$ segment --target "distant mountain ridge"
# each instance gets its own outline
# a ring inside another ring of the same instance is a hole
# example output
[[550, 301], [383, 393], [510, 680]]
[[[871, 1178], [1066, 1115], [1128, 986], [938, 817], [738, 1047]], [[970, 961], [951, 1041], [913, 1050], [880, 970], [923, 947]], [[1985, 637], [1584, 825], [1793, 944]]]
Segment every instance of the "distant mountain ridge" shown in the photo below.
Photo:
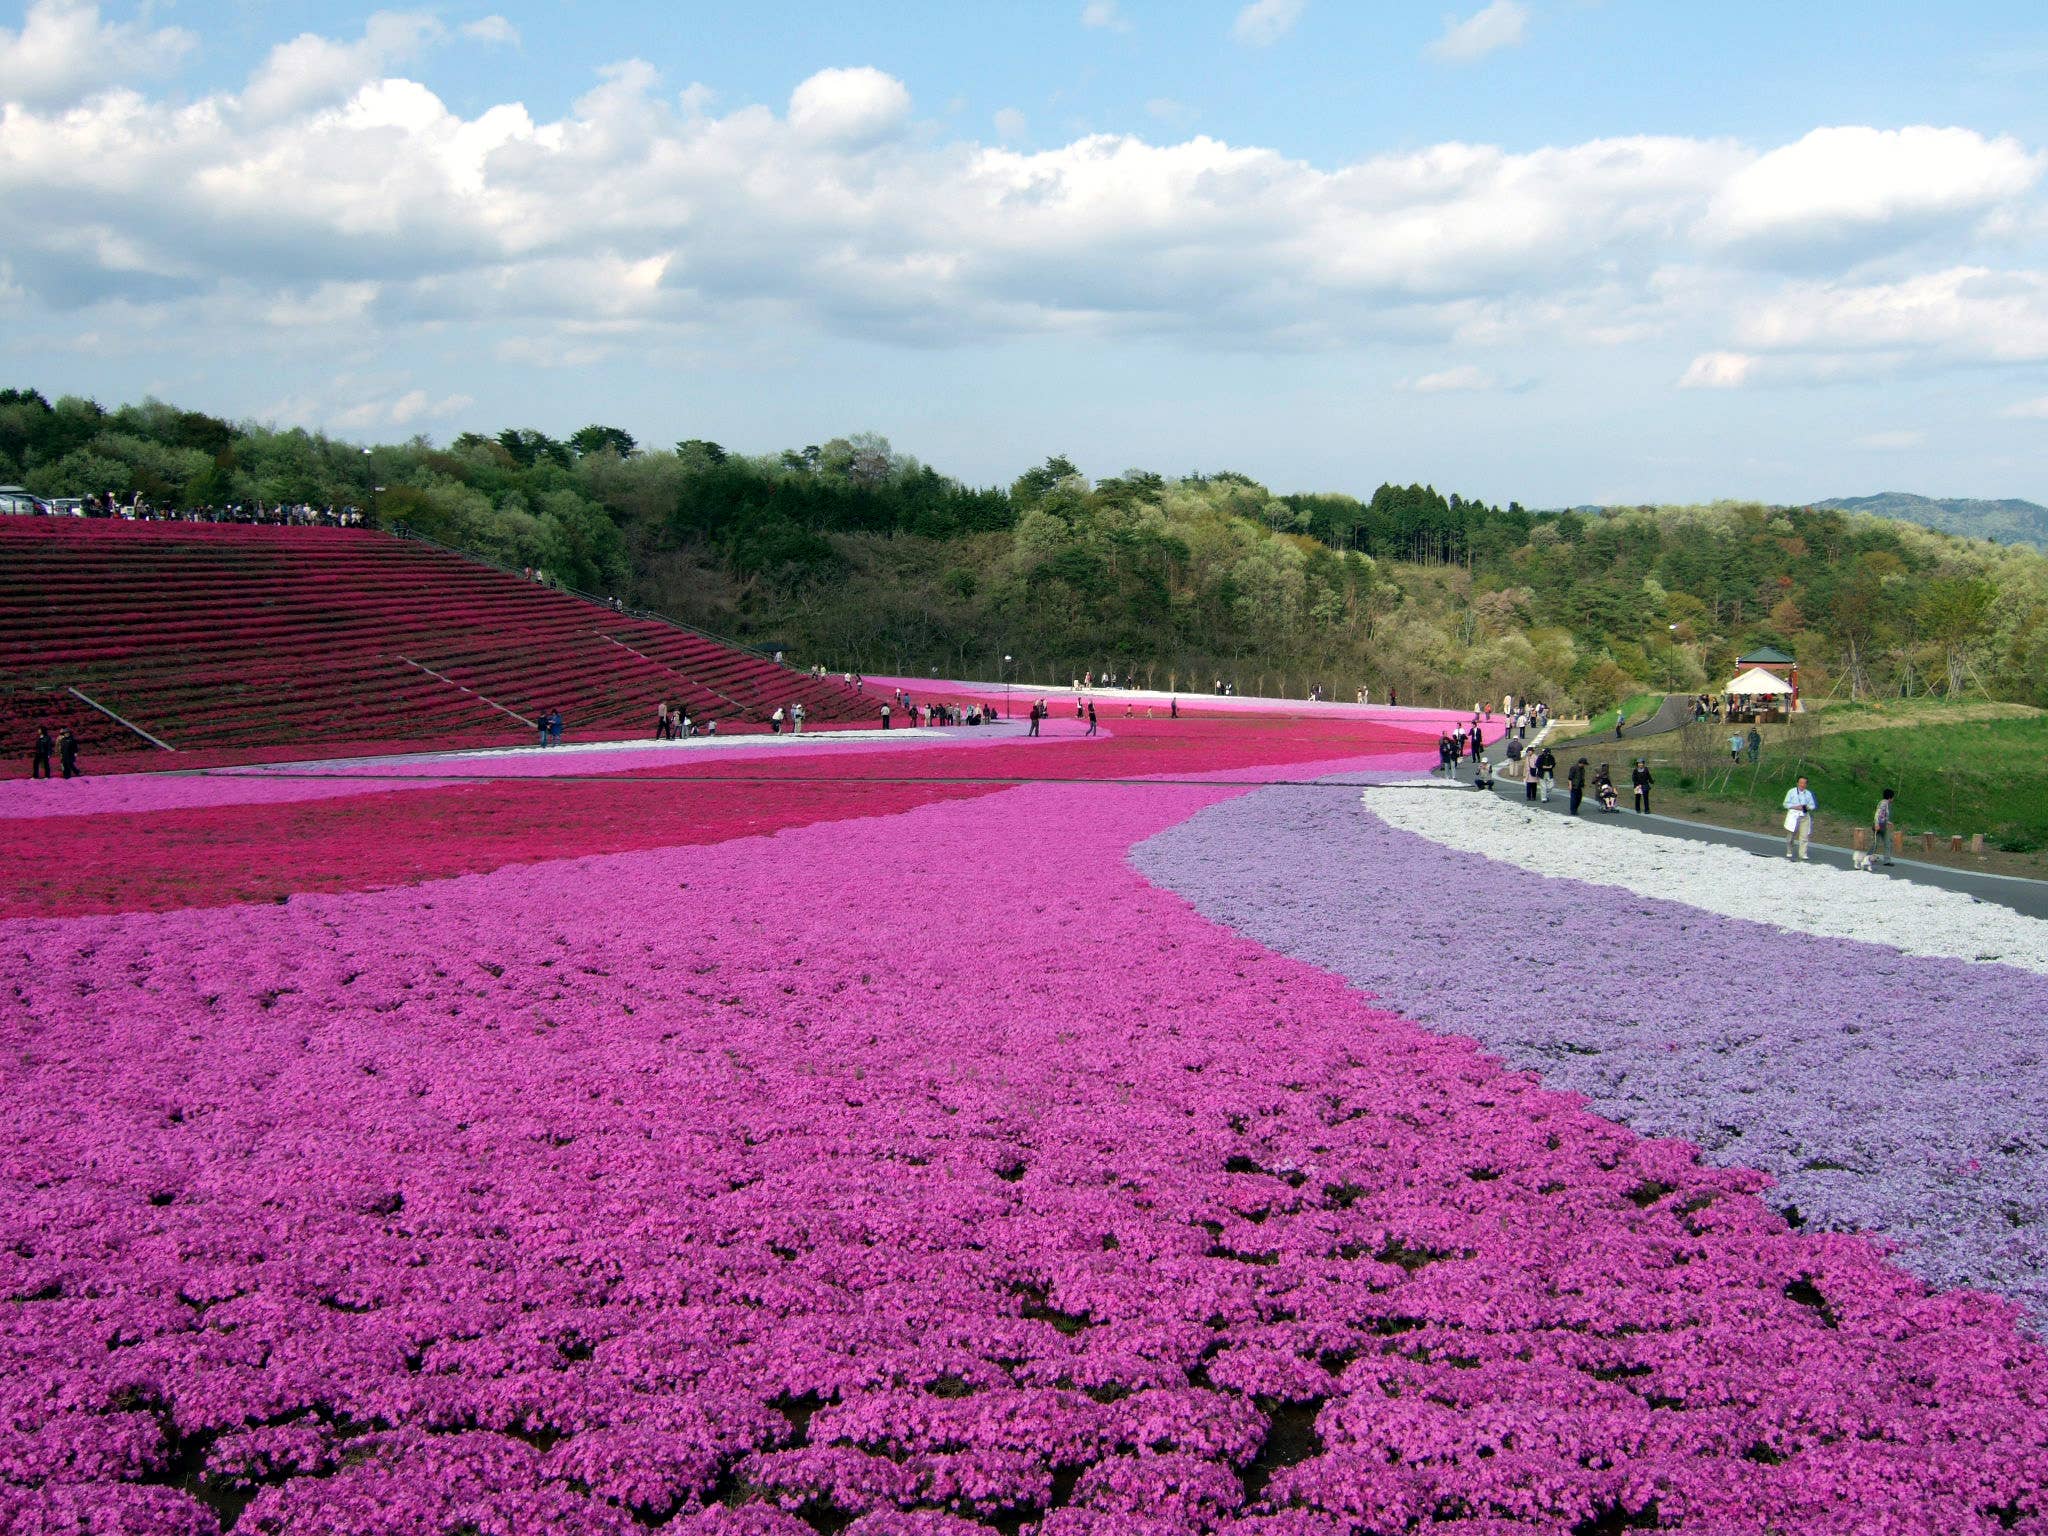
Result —
[[2048, 508], [2023, 499], [1932, 498], [1911, 493], [1887, 492], [1869, 496], [1830, 499], [1811, 503], [1814, 508], [1868, 513], [1880, 517], [1909, 521], [1956, 535], [1988, 539], [2003, 543], [2028, 543], [2048, 550]]

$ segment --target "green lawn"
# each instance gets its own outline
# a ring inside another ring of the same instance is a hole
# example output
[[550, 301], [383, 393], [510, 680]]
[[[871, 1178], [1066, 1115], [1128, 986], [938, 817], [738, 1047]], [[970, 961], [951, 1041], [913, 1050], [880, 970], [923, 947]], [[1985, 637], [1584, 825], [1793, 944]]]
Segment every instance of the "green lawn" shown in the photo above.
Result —
[[1797, 773], [1806, 773], [1824, 814], [1866, 825], [1884, 787], [1899, 791], [1895, 821], [1906, 833], [1985, 834], [1990, 845], [2016, 853], [2048, 848], [2048, 714], [2029, 718], [1974, 720], [1865, 729], [1829, 729], [1800, 744], [1783, 732], [1773, 732], [1758, 766], [1729, 767], [1724, 757], [1706, 783], [1687, 787], [1708, 798], [1739, 801], [1749, 808], [1775, 811]]
[[[1661, 706], [1664, 696], [1660, 693], [1633, 695], [1617, 708], [1625, 711], [1630, 722], [1639, 722], [1647, 718]], [[1585, 734], [1612, 736], [1616, 723], [1617, 709], [1610, 709], [1590, 721]]]

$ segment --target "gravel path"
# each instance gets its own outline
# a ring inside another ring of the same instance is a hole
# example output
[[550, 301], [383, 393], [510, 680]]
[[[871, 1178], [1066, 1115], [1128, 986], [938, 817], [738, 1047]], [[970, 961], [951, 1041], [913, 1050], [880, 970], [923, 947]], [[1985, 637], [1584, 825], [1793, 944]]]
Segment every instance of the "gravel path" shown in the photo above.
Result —
[[1437, 782], [1369, 796], [1368, 809], [1391, 826], [1540, 874], [1614, 887], [1803, 933], [1881, 944], [1907, 955], [1995, 961], [2048, 975], [2048, 923], [1953, 891], [1818, 864], [1763, 858], [1745, 850], [1647, 831], [1601, 812], [1566, 818], [1503, 798], [1460, 791]]

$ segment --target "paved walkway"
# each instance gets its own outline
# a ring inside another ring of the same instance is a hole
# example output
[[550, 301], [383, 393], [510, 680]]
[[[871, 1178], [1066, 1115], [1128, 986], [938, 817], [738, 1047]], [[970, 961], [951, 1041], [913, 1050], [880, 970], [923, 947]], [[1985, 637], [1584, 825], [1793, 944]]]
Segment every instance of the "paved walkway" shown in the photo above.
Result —
[[[1957, 891], [2037, 918], [2048, 919], [2048, 881], [1959, 869], [1903, 858], [1860, 878], [1885, 878], [1907, 880]], [[1610, 816], [1589, 793], [1581, 811], [1582, 816], [1637, 826], [1669, 836], [1745, 849], [1763, 857], [1783, 857], [1785, 843], [1782, 835], [1721, 827], [1654, 813], [1641, 815], [1627, 809], [1629, 786], [1619, 781], [1624, 809]], [[1810, 845], [1811, 860], [1853, 872], [1851, 849], [1815, 842]], [[1561, 816], [1569, 815], [1569, 796], [1561, 771], [1570, 766], [1560, 758], [1557, 788], [1550, 800], [1526, 807]], [[1497, 779], [1495, 793], [1526, 806], [1522, 780]], [[1462, 779], [1471, 784], [1470, 764], [1463, 765]]]
[[[1657, 710], [1647, 717], [1625, 724], [1620, 739], [1627, 740], [1666, 733], [1680, 729], [1693, 720], [1694, 696], [1673, 693], [1664, 697]], [[1560, 751], [1566, 746], [1581, 749], [1589, 749], [1598, 745], [1611, 745], [1618, 739], [1609, 732], [1577, 737], [1563, 744], [1553, 744], [1553, 751]]]

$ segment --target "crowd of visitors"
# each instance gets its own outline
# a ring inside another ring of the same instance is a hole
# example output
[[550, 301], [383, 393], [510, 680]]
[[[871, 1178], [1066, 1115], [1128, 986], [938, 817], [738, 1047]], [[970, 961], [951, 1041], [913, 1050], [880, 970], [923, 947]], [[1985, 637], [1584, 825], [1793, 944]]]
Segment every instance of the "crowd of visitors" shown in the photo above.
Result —
[[356, 527], [367, 525], [365, 512], [353, 506], [314, 505], [307, 503], [238, 503], [181, 508], [156, 506], [138, 492], [125, 498], [108, 491], [41, 503], [47, 514], [136, 521], [295, 526]]

